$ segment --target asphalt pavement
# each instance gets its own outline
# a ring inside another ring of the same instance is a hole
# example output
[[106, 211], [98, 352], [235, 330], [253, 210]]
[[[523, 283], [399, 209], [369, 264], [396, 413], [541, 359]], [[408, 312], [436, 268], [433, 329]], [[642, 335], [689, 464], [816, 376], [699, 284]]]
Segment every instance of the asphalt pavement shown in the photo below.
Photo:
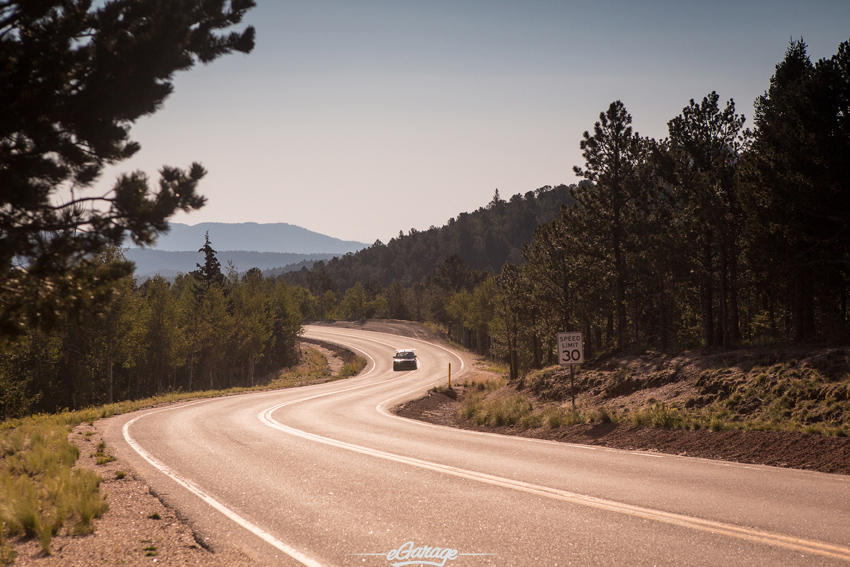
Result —
[[[370, 360], [358, 377], [308, 387], [200, 400], [119, 416], [107, 421], [105, 436], [110, 450], [133, 464], [137, 471], [167, 503], [177, 508], [213, 551], [217, 545], [235, 545], [264, 565], [360, 565], [364, 566], [439, 565], [454, 567], [556, 565], [850, 565], [850, 480], [847, 476], [576, 445], [446, 428], [398, 417], [391, 407], [424, 394], [432, 385], [445, 384], [450, 363], [453, 380], [462, 381], [472, 362], [469, 356], [437, 344], [378, 333], [329, 327], [308, 327], [305, 336], [349, 346]], [[419, 370], [392, 372], [392, 356], [397, 348], [416, 348]]]

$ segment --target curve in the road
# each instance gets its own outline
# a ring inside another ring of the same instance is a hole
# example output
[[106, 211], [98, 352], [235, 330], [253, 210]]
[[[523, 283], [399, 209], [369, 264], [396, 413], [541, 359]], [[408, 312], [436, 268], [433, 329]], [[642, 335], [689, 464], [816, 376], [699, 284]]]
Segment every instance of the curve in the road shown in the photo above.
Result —
[[[338, 390], [327, 392], [272, 405], [257, 414], [258, 419], [266, 426], [287, 434], [318, 443], [401, 464], [539, 496], [654, 521], [835, 559], [850, 561], [850, 548], [806, 538], [790, 536], [697, 517], [629, 504], [518, 480], [385, 451], [316, 434], [284, 424], [274, 419], [273, 414], [279, 409], [323, 397], [375, 386], [375, 381]], [[238, 525], [253, 533], [277, 549], [304, 565], [319, 566], [320, 562], [276, 538], [265, 530], [236, 513], [189, 479], [184, 478], [144, 449], [131, 435], [131, 426], [142, 418], [176, 408], [164, 408], [142, 414], [125, 423], [122, 429], [123, 436], [129, 446], [151, 465]], [[421, 390], [421, 386], [405, 394], [395, 395], [377, 405], [376, 410], [383, 414], [410, 421], [395, 415], [388, 409], [393, 403]], [[343, 338], [337, 338], [338, 344], [357, 351], [370, 359], [370, 367], [361, 377], [368, 375], [375, 369], [375, 360], [363, 350], [345, 342]], [[418, 339], [404, 339], [434, 346], [454, 355], [449, 349]], [[393, 346], [374, 339], [377, 343], [388, 347]], [[462, 358], [458, 356], [461, 363], [460, 375], [464, 367]], [[421, 424], [430, 427], [443, 427], [430, 424]], [[204, 403], [205, 400], [182, 406]]]
[[[306, 566], [311, 567], [324, 567], [321, 563], [279, 540], [266, 531], [238, 514], [208, 494], [201, 488], [190, 480], [182, 477], [142, 448], [140, 444], [136, 442], [130, 434], [129, 429], [135, 422], [142, 418], [175, 408], [164, 408], [146, 413], [125, 423], [122, 429], [124, 438], [129, 445], [144, 459], [155, 468], [173, 480], [178, 484], [243, 528], [251, 532], [282, 552]], [[201, 403], [205, 400], [194, 403]], [[184, 405], [179, 408], [187, 407]]]
[[737, 538], [817, 555], [850, 561], [850, 548], [807, 539], [794, 537], [663, 511], [570, 492], [488, 474], [378, 450], [321, 436], [282, 424], [270, 416], [278, 409], [331, 394], [322, 394], [308, 398], [277, 404], [260, 413], [258, 417], [262, 423], [279, 431], [305, 439], [370, 456], [467, 479], [568, 502], [679, 526]]

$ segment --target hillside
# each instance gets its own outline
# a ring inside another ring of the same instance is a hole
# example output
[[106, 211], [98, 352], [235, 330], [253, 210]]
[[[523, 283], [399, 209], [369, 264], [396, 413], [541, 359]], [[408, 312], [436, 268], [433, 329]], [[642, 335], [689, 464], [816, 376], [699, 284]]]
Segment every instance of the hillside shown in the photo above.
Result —
[[255, 268], [277, 275], [290, 270], [298, 270], [317, 261], [325, 261], [337, 256], [358, 251], [366, 247], [364, 243], [342, 240], [317, 233], [297, 226], [284, 223], [263, 224], [253, 223], [202, 223], [195, 225], [171, 223], [169, 232], [160, 236], [156, 246], [152, 248], [127, 247], [124, 252], [125, 257], [136, 265], [135, 274], [138, 279], [143, 280], [158, 274], [168, 278], [195, 270], [196, 264], [203, 261], [203, 255], [198, 252], [208, 234], [219, 260], [225, 268], [230, 261], [240, 273]]
[[[412, 230], [407, 234], [401, 233], [387, 243], [377, 242], [369, 247], [315, 266], [314, 271], [333, 280], [342, 291], [358, 283], [373, 281], [385, 286], [395, 281], [408, 285], [420, 282], [433, 275], [435, 269], [451, 256], [459, 256], [471, 270], [493, 273], [499, 273], [506, 262], [522, 264], [522, 247], [533, 238], [534, 232], [541, 224], [548, 223], [558, 216], [562, 206], [573, 204], [568, 185], [561, 185], [554, 187], [547, 186], [522, 194], [516, 194], [506, 201], [500, 198], [498, 190], [489, 204], [470, 213], [462, 212], [441, 227], [432, 227], [425, 231]], [[308, 286], [303, 272], [289, 275], [291, 282]]]

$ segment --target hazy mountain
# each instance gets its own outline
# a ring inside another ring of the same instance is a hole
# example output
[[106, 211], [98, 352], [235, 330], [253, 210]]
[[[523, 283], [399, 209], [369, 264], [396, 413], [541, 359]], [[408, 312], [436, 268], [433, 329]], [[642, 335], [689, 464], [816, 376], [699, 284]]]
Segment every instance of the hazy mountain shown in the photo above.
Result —
[[365, 248], [367, 244], [351, 241], [345, 241], [317, 233], [297, 226], [284, 223], [265, 224], [251, 223], [202, 223], [195, 225], [171, 223], [169, 233], [160, 236], [154, 248], [130, 247], [124, 250], [125, 257], [136, 264], [135, 275], [140, 280], [144, 280], [156, 274], [173, 278], [178, 272], [187, 273], [196, 269], [196, 264], [203, 263], [203, 254], [197, 251], [204, 245], [206, 232], [224, 270], [230, 261], [240, 273], [252, 268], [280, 273], [293, 269], [299, 269], [306, 264], [309, 268], [315, 261], [326, 260]]
[[196, 251], [204, 245], [205, 233], [209, 232], [210, 241], [215, 250], [245, 251], [308, 254], [327, 254], [340, 255], [366, 248], [368, 244], [352, 241], [345, 241], [285, 223], [262, 224], [254, 223], [202, 223], [195, 225], [171, 223], [169, 232], [159, 237], [155, 250], [175, 252]]
[[[143, 281], [157, 274], [167, 278], [173, 277], [180, 273], [187, 273], [196, 269], [198, 264], [204, 264], [204, 254], [197, 251], [182, 251], [178, 252], [136, 248], [124, 249], [124, 256], [136, 265], [135, 273], [138, 280]], [[222, 270], [226, 269], [230, 261], [240, 274], [255, 267], [265, 272], [276, 274], [299, 269], [305, 265], [310, 268], [315, 261], [332, 259], [336, 254], [308, 254], [241, 251], [217, 251], [217, 257], [222, 266]]]

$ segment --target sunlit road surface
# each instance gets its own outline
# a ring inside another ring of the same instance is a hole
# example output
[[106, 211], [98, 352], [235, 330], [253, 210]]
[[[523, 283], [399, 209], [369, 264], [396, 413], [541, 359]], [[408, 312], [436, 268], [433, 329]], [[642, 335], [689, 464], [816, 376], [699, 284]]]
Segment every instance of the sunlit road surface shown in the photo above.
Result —
[[[445, 384], [450, 363], [454, 382], [469, 370], [469, 359], [438, 345], [384, 334], [316, 326], [307, 328], [306, 336], [349, 346], [368, 358], [369, 364], [359, 377], [314, 386], [198, 401], [116, 417], [107, 422], [107, 444], [115, 454], [131, 461], [153, 490], [181, 512], [212, 548], [230, 542], [264, 565], [449, 565], [453, 567], [559, 565], [850, 565], [850, 477], [492, 435], [435, 426], [397, 417], [390, 410], [397, 403], [423, 395], [434, 384]], [[392, 356], [397, 348], [415, 348], [420, 362], [418, 371], [392, 372]]]

